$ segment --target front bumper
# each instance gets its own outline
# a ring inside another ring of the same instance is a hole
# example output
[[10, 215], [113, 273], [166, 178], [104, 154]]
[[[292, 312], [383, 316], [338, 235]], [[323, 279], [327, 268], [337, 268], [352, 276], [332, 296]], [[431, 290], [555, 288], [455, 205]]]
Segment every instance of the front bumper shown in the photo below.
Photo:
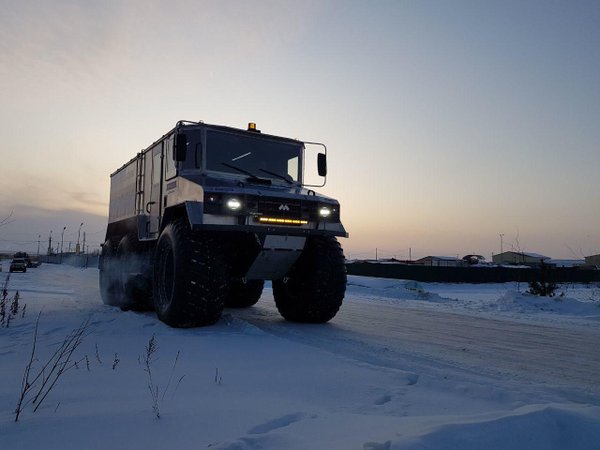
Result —
[[[187, 215], [190, 221], [190, 225], [193, 230], [222, 231], [249, 232], [259, 234], [296, 236], [309, 236], [314, 235], [348, 237], [348, 234], [340, 221], [322, 220], [311, 220], [312, 218], [293, 217], [280, 215], [235, 214], [213, 214], [207, 213], [202, 202], [186, 202]], [[261, 218], [272, 218], [276, 220], [280, 218], [282, 222], [260, 222]]]

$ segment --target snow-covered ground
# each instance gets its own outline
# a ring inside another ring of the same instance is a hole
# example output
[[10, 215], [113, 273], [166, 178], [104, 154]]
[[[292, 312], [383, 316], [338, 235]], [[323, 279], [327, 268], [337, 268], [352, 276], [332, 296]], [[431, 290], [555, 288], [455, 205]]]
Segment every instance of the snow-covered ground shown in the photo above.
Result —
[[[600, 449], [600, 287], [593, 285], [560, 286], [561, 297], [542, 299], [524, 294], [528, 286], [513, 283], [486, 285], [422, 283], [351, 276], [343, 309], [328, 325], [302, 325], [282, 321], [275, 308], [269, 284], [257, 306], [244, 310], [226, 310], [221, 322], [209, 328], [172, 329], [159, 322], [153, 313], [124, 312], [102, 304], [97, 287], [97, 269], [78, 269], [66, 266], [43, 265], [26, 273], [12, 273], [8, 284], [8, 302], [19, 291], [20, 313], [0, 329], [0, 449], [116, 448], [139, 449], [446, 449]], [[30, 358], [37, 315], [41, 310], [33, 374], [72, 331], [89, 318], [83, 341], [73, 354], [79, 365], [64, 373], [36, 412], [32, 403], [25, 406], [18, 422], [13, 420], [24, 371]], [[153, 335], [159, 347], [150, 366], [153, 386], [157, 387], [160, 418], [156, 417], [144, 367], [145, 349]], [[1, 284], [9, 273], [1, 272]]]

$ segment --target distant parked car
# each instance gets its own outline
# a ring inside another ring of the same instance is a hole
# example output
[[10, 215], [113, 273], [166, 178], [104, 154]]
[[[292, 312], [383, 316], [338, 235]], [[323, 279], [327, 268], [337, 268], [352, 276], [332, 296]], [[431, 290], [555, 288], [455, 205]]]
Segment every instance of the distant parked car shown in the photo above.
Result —
[[25, 261], [26, 265], [28, 268], [32, 267], [32, 263], [29, 255], [25, 252], [18, 252], [14, 254], [13, 258], [16, 259], [22, 259]]
[[23, 258], [17, 258], [13, 259], [10, 265], [10, 272], [17, 272], [15, 271], [26, 272], [27, 270], [27, 261]]

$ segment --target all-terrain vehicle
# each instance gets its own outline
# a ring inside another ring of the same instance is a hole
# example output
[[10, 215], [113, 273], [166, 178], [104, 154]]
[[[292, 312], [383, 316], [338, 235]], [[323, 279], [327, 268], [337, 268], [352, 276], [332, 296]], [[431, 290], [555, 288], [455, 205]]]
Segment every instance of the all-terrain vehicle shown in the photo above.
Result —
[[159, 319], [173, 327], [209, 326], [219, 319], [224, 307], [241, 308], [254, 305], [260, 298], [265, 280], [271, 280], [276, 306], [283, 317], [289, 321], [322, 323], [334, 318], [342, 303], [346, 286], [345, 258], [336, 237], [348, 237], [340, 219], [340, 204], [335, 200], [318, 194], [304, 183], [308, 145], [323, 148], [314, 154], [315, 170], [325, 183], [326, 169], [326, 145], [264, 134], [251, 122], [246, 130], [197, 122], [179, 121], [175, 127], [112, 174], [108, 226], [100, 257], [100, 290], [104, 303], [125, 309], [140, 310], [155, 309]]

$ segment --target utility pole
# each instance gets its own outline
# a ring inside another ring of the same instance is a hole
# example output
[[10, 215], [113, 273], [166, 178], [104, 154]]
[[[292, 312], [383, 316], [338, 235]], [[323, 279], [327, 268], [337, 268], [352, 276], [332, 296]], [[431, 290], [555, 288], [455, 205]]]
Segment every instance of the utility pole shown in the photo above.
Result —
[[75, 251], [77, 255], [78, 254], [80, 253], [80, 243], [81, 227], [83, 226], [83, 222], [82, 222], [79, 227], [78, 233], [78, 237]]
[[378, 258], [378, 250], [376, 247], [375, 252], [375, 259], [377, 262]]
[[38, 235], [38, 242], [37, 255], [39, 259], [40, 253], [40, 247], [41, 235]]
[[503, 252], [503, 240], [504, 234], [502, 233], [499, 234], [500, 238], [500, 254], [504, 253]]
[[61, 238], [60, 253], [60, 261], [62, 264], [63, 254], [63, 247], [64, 237], [64, 233], [66, 229], [66, 226], [64, 226], [61, 234]]
[[82, 252], [85, 253], [86, 251], [85, 252], [86, 244], [86, 232], [84, 231], [83, 235], [83, 239]]
[[52, 255], [52, 230], [50, 230], [49, 239], [48, 249], [47, 253], [49, 256]]

